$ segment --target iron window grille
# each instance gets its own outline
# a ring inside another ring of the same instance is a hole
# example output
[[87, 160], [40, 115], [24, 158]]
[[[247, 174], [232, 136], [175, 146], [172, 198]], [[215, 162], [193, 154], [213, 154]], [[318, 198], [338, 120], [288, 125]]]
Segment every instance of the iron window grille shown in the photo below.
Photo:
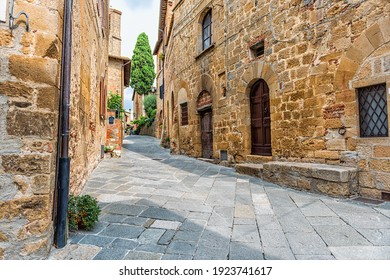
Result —
[[161, 84], [160, 87], [160, 99], [164, 99], [164, 84]]
[[386, 84], [379, 84], [358, 89], [359, 114], [360, 124], [360, 137], [388, 137], [388, 114], [387, 107]]

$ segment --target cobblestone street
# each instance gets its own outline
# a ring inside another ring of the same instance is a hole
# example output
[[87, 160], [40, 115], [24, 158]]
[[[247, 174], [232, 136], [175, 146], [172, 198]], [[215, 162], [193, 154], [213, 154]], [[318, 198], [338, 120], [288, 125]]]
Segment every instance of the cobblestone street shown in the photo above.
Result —
[[283, 188], [252, 177], [239, 174], [233, 169], [183, 156], [171, 155], [169, 151], [160, 147], [158, 139], [138, 136], [128, 136], [124, 141], [124, 150], [121, 159], [105, 159], [94, 172], [82, 193], [92, 195], [98, 199], [102, 212], [98, 223], [92, 232], [81, 231], [71, 234], [66, 247], [59, 250], [53, 248], [49, 259], [136, 259], [140, 260], [163, 259], [185, 260], [214, 259], [288, 260], [297, 259], [390, 259], [390, 202], [375, 205], [335, 198]]

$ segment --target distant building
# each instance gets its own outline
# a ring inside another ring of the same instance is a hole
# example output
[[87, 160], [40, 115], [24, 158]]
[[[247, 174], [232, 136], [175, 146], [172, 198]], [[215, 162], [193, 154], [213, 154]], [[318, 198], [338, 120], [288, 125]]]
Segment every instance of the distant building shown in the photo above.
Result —
[[[121, 56], [121, 12], [115, 9], [110, 8], [109, 21], [110, 19], [109, 48], [108, 79], [107, 89], [109, 94], [119, 94], [122, 99], [122, 107], [124, 107], [124, 89], [129, 86], [131, 62], [130, 58], [124, 57]], [[106, 145], [109, 146], [114, 145], [117, 153], [119, 154], [122, 147], [124, 129], [127, 128], [121, 119], [116, 119], [114, 124], [108, 123]], [[118, 127], [122, 127], [123, 128], [118, 130]], [[116, 117], [119, 117], [118, 112]]]

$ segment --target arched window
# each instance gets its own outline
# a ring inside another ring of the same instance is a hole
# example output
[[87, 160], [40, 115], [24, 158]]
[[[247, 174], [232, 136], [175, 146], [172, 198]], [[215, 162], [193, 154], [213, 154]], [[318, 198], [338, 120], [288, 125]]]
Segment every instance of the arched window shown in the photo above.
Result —
[[204, 18], [202, 25], [202, 34], [203, 50], [204, 50], [211, 46], [212, 38], [212, 16], [211, 9], [210, 12], [209, 10]]

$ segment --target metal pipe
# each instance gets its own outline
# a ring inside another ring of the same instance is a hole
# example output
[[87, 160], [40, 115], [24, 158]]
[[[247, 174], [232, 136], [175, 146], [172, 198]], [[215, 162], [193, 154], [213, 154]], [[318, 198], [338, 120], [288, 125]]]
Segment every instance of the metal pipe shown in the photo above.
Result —
[[57, 202], [57, 214], [56, 229], [55, 244], [57, 248], [61, 248], [65, 246], [67, 242], [67, 218], [68, 204], [69, 188], [70, 166], [70, 160], [68, 156], [69, 152], [69, 124], [70, 102], [70, 91], [71, 69], [72, 23], [72, 12], [73, 0], [65, 0], [64, 8], [63, 40], [61, 74], [61, 89], [60, 98], [58, 139], [57, 152], [57, 170], [58, 175], [57, 182], [57, 191], [58, 195]]
[[18, 19], [21, 15], [24, 15], [26, 18], [26, 31], [29, 32], [29, 17], [27, 13], [22, 11], [20, 12], [15, 16], [13, 15], [14, 11], [14, 0], [10, 1], [9, 14], [9, 27], [12, 31], [15, 27], [14, 26], [14, 20]]

